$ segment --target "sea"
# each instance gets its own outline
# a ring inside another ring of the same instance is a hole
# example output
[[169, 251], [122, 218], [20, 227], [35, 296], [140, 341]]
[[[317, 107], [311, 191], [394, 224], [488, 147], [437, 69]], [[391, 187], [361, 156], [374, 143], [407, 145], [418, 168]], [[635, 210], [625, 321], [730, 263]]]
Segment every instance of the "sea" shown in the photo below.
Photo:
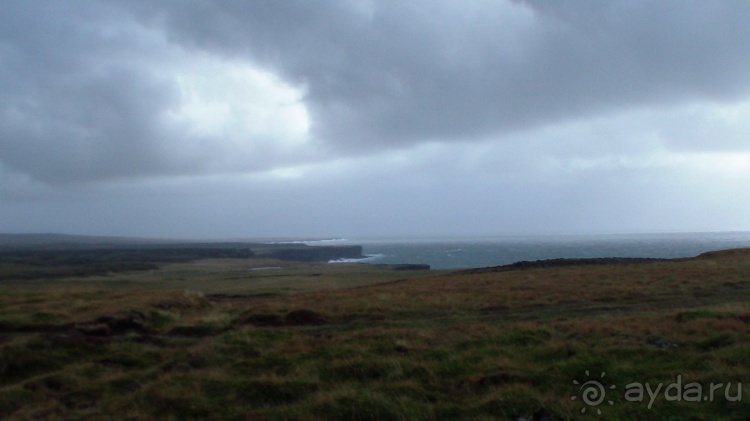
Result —
[[412, 263], [429, 264], [432, 269], [451, 269], [489, 267], [509, 264], [519, 261], [531, 261], [560, 258], [644, 257], [649, 258], [675, 258], [692, 257], [708, 251], [750, 247], [750, 232], [733, 232], [630, 234], [562, 235], [507, 236], [452, 238], [364, 238], [334, 239], [306, 242], [318, 245], [353, 244], [361, 245], [366, 258], [346, 261], [381, 264]]

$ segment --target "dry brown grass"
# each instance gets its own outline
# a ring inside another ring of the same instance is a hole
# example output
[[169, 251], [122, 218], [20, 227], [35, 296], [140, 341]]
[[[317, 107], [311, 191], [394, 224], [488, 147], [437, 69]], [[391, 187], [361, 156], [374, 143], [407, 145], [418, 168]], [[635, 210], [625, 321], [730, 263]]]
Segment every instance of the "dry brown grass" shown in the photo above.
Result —
[[[546, 268], [480, 273], [406, 273], [359, 265], [286, 265], [280, 270], [250, 271], [245, 261], [206, 261], [166, 266], [157, 272], [58, 282], [21, 289], [16, 285], [4, 285], [0, 300], [0, 371], [0, 414], [20, 418], [129, 416], [135, 418], [401, 419], [518, 419], [543, 409], [562, 419], [577, 419], [581, 405], [570, 400], [572, 379], [580, 380], [585, 370], [607, 373], [607, 379], [622, 386], [631, 381], [665, 382], [680, 374], [696, 382], [735, 381], [750, 376], [750, 250], [717, 253], [683, 261], [619, 265]], [[619, 399], [606, 412], [607, 419], [742, 419], [750, 415], [747, 403], [712, 402], [705, 405], [659, 401], [651, 409]], [[118, 319], [132, 322], [129, 330], [117, 331]], [[90, 336], [96, 328], [106, 335]]]

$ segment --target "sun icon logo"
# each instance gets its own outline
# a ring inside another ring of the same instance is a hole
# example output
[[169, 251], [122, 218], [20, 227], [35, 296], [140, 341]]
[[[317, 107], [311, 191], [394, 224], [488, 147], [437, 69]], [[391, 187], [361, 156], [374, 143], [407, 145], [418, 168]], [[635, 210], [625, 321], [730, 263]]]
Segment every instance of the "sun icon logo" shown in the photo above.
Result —
[[[596, 379], [588, 380], [581, 384], [576, 380], [573, 380], [573, 384], [578, 385], [581, 392], [581, 399], [586, 406], [583, 407], [580, 412], [585, 414], [588, 407], [596, 408], [597, 414], [601, 416], [602, 412], [601, 409], [596, 407], [603, 403], [606, 397], [606, 388], [600, 381]], [[586, 378], [590, 377], [589, 369], [585, 371]], [[601, 372], [600, 380], [605, 377], [605, 372]], [[571, 396], [571, 400], [575, 400], [579, 397], [576, 395]], [[607, 389], [615, 389], [616, 385], [610, 385]], [[609, 405], [613, 405], [615, 403], [611, 400], [607, 400]]]

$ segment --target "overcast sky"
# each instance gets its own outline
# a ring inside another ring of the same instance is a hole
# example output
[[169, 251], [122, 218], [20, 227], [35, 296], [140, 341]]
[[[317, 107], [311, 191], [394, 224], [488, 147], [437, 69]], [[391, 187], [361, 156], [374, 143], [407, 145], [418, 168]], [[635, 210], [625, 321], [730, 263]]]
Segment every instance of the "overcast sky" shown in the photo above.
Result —
[[0, 232], [35, 232], [187, 238], [420, 236], [750, 230], [750, 1], [540, 1], [361, 1], [137, 0], [67, 1], [3, 0], [0, 4]]

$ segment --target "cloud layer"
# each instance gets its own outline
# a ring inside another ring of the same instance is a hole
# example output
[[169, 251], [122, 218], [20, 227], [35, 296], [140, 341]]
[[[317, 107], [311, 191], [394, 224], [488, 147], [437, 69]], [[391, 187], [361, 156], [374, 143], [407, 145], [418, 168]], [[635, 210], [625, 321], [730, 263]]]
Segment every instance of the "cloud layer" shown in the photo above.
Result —
[[[198, 197], [224, 192], [213, 200], [242, 213], [243, 194], [263, 198], [251, 209], [269, 227], [264, 234], [292, 230], [282, 222], [287, 208], [319, 209], [318, 216], [299, 221], [300, 231], [352, 230], [373, 231], [388, 225], [391, 232], [434, 232], [447, 224], [463, 231], [553, 230], [658, 230], [659, 220], [676, 213], [669, 230], [750, 228], [734, 213], [750, 210], [748, 199], [731, 199], [750, 177], [750, 3], [685, 1], [439, 1], [428, 4], [384, 1], [117, 1], [65, 1], [5, 1], [0, 6], [0, 196], [8, 205], [0, 229], [17, 230], [47, 224], [50, 230], [71, 229], [33, 203], [75, 214], [76, 203], [88, 203], [92, 210], [120, 195], [142, 205], [143, 214], [104, 218], [96, 233], [122, 229], [127, 223], [170, 208], [161, 199], [200, 207]], [[169, 235], [211, 234], [208, 211], [195, 211], [202, 217], [184, 217], [194, 231], [166, 230]], [[240, 217], [230, 212], [219, 231], [239, 231]], [[664, 199], [692, 202], [692, 212], [673, 203], [660, 204]], [[352, 213], [326, 220], [335, 205]], [[372, 208], [366, 229], [358, 216]], [[438, 205], [444, 201], [471, 205]]]

